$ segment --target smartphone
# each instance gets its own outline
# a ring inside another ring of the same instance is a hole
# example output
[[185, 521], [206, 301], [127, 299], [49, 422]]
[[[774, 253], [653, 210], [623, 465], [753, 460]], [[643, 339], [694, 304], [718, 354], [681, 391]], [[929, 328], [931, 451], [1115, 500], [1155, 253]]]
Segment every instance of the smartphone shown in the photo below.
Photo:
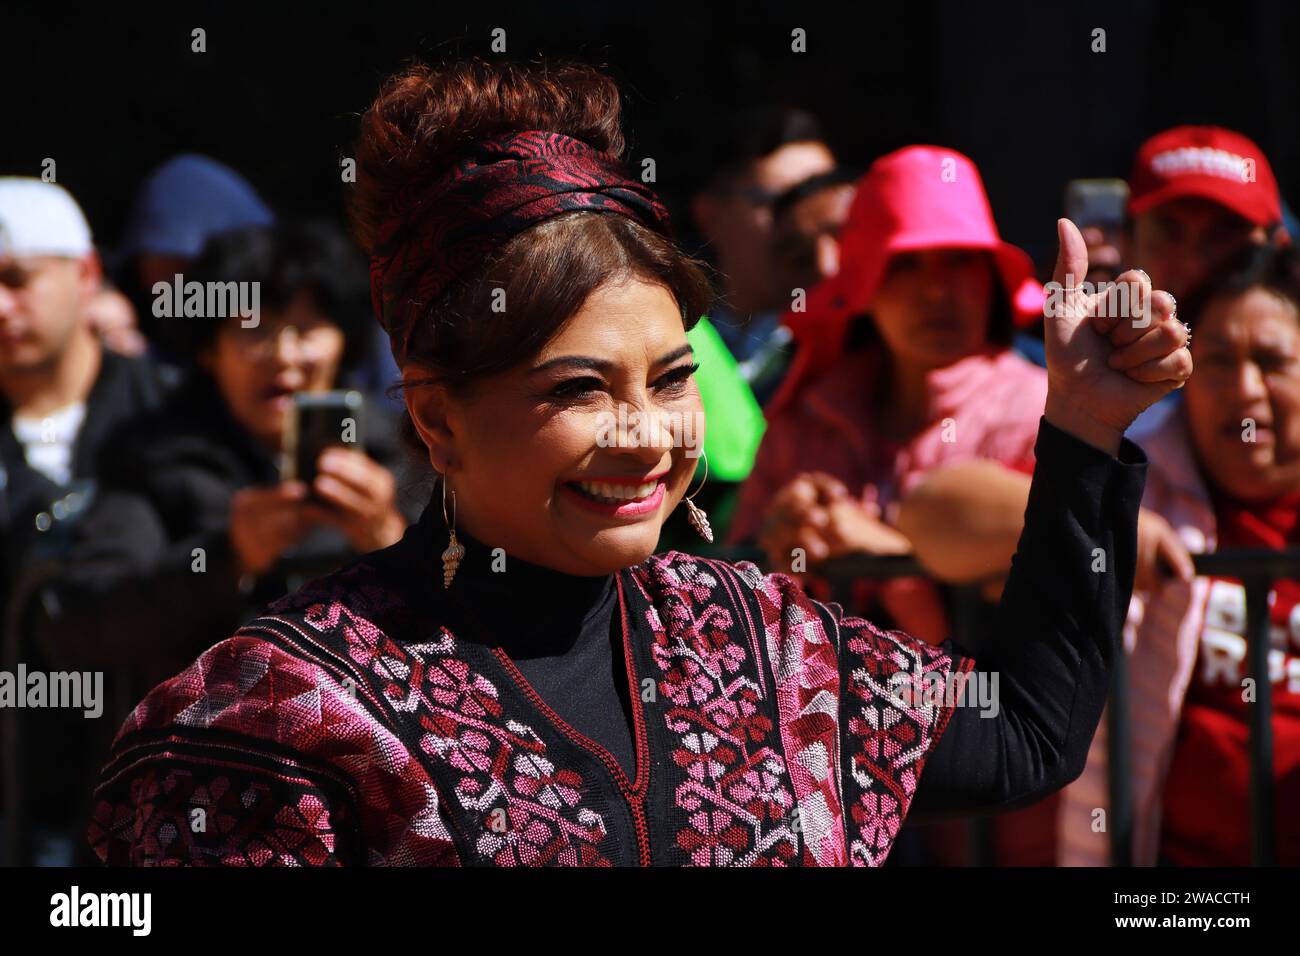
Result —
[[1086, 278], [1091, 283], [1110, 282], [1116, 279], [1122, 266], [1121, 251], [1121, 235], [1125, 220], [1129, 191], [1127, 184], [1121, 179], [1075, 179], [1067, 184], [1065, 203], [1067, 216], [1082, 230], [1089, 249], [1089, 269]]
[[1117, 230], [1123, 226], [1129, 194], [1128, 184], [1123, 179], [1076, 179], [1069, 182], [1066, 187], [1065, 206], [1066, 215], [1081, 229], [1090, 226], [1097, 226], [1105, 230]]
[[311, 486], [317, 474], [317, 462], [321, 453], [328, 447], [362, 448], [364, 440], [364, 397], [358, 390], [335, 390], [322, 392], [296, 392], [288, 409], [280, 461], [280, 473], [282, 481], [298, 480]]

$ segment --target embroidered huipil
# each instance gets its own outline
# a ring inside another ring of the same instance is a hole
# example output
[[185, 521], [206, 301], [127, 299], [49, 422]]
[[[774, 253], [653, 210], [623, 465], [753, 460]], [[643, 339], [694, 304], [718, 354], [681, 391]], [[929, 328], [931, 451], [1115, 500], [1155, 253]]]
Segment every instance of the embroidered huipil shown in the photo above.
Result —
[[[440, 508], [432, 506], [395, 546], [363, 557], [280, 600], [147, 696], [122, 727], [100, 783], [88, 836], [101, 859], [117, 865], [880, 865], [908, 812], [1007, 805], [1039, 798], [1079, 775], [1103, 706], [1131, 588], [1145, 457], [1127, 441], [1116, 459], [1042, 422], [1024, 534], [1002, 598], [998, 629], [980, 666], [951, 641], [936, 647], [811, 600], [787, 576], [670, 551], [600, 580], [523, 570], [521, 600], [510, 600], [511, 564], [489, 585], [491, 553], [477, 541], [450, 590], [443, 591], [438, 556], [446, 543]], [[979, 706], [961, 679], [987, 688], [997, 677], [995, 707]], [[630, 736], [630, 765], [614, 757], [619, 731]], [[590, 681], [590, 694], [563, 691], [575, 680]], [[549, 574], [553, 600], [533, 586]]]

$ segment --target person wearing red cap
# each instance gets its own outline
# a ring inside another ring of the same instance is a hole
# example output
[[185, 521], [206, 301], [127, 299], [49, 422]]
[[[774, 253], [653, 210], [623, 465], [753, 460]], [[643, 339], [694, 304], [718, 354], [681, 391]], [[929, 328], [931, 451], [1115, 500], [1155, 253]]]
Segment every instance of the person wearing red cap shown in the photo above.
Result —
[[1176, 297], [1186, 296], [1247, 244], [1287, 243], [1278, 185], [1269, 161], [1257, 144], [1238, 132], [1215, 126], [1180, 126], [1152, 136], [1138, 149], [1130, 179], [1129, 222], [1124, 251], [1127, 262], [1140, 262], [1153, 278]]

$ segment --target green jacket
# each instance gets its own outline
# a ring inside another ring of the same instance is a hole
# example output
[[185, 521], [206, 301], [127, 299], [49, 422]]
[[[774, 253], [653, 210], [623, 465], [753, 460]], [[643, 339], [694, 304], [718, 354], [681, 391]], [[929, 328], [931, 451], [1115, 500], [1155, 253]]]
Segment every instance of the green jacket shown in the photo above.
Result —
[[766, 426], [764, 415], [747, 382], [743, 379], [729, 350], [707, 317], [703, 317], [687, 335], [700, 369], [695, 376], [706, 416], [704, 451], [708, 460], [709, 479], [737, 483], [743, 481], [749, 474]]

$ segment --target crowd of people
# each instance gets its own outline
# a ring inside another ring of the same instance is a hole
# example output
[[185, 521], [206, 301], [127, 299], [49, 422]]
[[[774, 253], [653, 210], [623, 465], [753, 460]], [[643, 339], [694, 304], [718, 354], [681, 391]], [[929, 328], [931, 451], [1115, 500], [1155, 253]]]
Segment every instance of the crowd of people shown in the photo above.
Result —
[[[109, 701], [100, 720], [39, 711], [5, 714], [17, 728], [0, 743], [6, 775], [3, 847], [10, 862], [84, 863], [92, 787], [114, 734], [138, 699], [276, 598], [357, 555], [393, 545], [430, 499], [433, 471], [388, 391], [400, 375], [372, 313], [365, 260], [338, 224], [284, 220], [237, 173], [206, 157], [186, 155], [167, 161], [141, 185], [119, 242], [98, 240], [69, 192], [40, 178], [0, 177], [0, 593], [5, 623], [4, 668], [106, 672]], [[717, 275], [716, 301], [689, 332], [707, 419], [705, 502], [719, 546], [762, 555], [765, 569], [793, 574], [812, 595], [828, 596], [817, 566], [847, 554], [914, 555], [929, 574], [856, 586], [853, 611], [937, 645], [952, 633], [951, 588], [974, 585], [996, 599], [1021, 535], [1048, 380], [1043, 358], [1041, 272], [1024, 251], [1002, 239], [975, 160], [947, 147], [911, 145], [877, 158], [864, 172], [844, 167], [809, 113], [773, 107], [742, 114], [688, 207]], [[1270, 161], [1246, 136], [1218, 127], [1177, 127], [1138, 147], [1121, 218], [1080, 222], [1102, 279], [1138, 267], [1178, 299], [1178, 316], [1194, 329], [1195, 376], [1131, 429], [1152, 463], [1139, 526], [1137, 579], [1126, 633], [1136, 817], [1135, 861], [1142, 864], [1243, 865], [1249, 862], [1245, 601], [1240, 581], [1196, 577], [1190, 555], [1223, 547], [1282, 549], [1300, 543], [1300, 266]], [[1082, 776], [1054, 796], [996, 817], [993, 861], [1002, 865], [1103, 864], [1114, 862], [1094, 811], [1108, 804], [1105, 724]], [[1300, 830], [1286, 811], [1300, 795], [1300, 585], [1280, 580], [1270, 600], [1278, 862], [1300, 864]], [[343, 389], [365, 395], [364, 441], [325, 448], [308, 483], [284, 474], [282, 458], [294, 395]], [[255, 330], [236, 312], [166, 319], [155, 306], [177, 277], [205, 285], [255, 285], [261, 302]], [[943, 823], [915, 827], [898, 861], [960, 863], [964, 834]], [[664, 544], [698, 551], [682, 529], [668, 528]]]

